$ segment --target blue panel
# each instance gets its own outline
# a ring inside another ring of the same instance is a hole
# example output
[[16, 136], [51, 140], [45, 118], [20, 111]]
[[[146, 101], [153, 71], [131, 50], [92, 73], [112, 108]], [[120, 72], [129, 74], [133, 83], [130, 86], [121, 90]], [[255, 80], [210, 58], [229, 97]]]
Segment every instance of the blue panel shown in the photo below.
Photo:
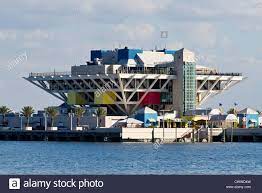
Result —
[[160, 50], [157, 50], [157, 52], [164, 52], [166, 54], [175, 54], [176, 50], [169, 50], [164, 49]]
[[102, 57], [102, 50], [91, 50], [91, 61], [94, 61], [95, 58], [97, 58], [101, 59]]
[[[238, 114], [239, 119], [239, 123], [241, 126], [245, 123], [245, 127], [248, 128], [250, 128], [252, 124], [252, 123], [249, 121], [253, 119], [256, 120], [255, 127], [258, 127], [259, 119], [259, 115], [257, 114], [248, 114], [246, 115], [242, 114]], [[243, 122], [243, 118], [246, 117], [246, 121], [247, 122]]]
[[118, 52], [118, 61], [123, 60], [134, 59], [136, 57], [137, 53], [141, 53], [144, 51], [140, 49], [131, 49], [125, 48], [123, 49], [119, 49]]
[[247, 118], [246, 125], [247, 123], [247, 128], [251, 127], [252, 123], [251, 124], [250, 120], [254, 120], [257, 122], [253, 124], [256, 126], [254, 127], [258, 127], [258, 125], [259, 115], [257, 114], [250, 114], [245, 117]]
[[165, 50], [165, 54], [175, 54], [176, 51], [174, 50]]
[[127, 60], [128, 58], [128, 51], [130, 50], [126, 49], [119, 49], [118, 52], [118, 62], [121, 60]]
[[136, 114], [135, 117], [135, 119], [139, 120], [144, 122], [144, 114]]
[[129, 59], [134, 59], [137, 54], [138, 53], [140, 53], [144, 52], [140, 49], [129, 49], [129, 54], [128, 55]]
[[157, 122], [153, 123], [152, 123], [148, 120], [153, 119], [157, 121], [157, 117], [158, 117], [157, 113], [139, 113], [141, 114], [137, 114], [135, 115], [135, 119], [139, 120], [144, 122], [144, 127], [149, 127], [153, 125], [156, 126], [157, 124]]
[[146, 112], [144, 119], [144, 125], [145, 127], [149, 127], [154, 125], [155, 127], [157, 124], [157, 122], [152, 123], [151, 121], [150, 123], [150, 119], [155, 119], [153, 120], [157, 121], [157, 114], [152, 114], [154, 113], [147, 114]]

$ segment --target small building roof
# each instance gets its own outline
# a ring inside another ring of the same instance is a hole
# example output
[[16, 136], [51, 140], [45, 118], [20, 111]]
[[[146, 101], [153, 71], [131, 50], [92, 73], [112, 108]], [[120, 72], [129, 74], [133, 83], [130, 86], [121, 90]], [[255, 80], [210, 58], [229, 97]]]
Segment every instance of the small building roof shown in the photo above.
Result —
[[119, 121], [119, 123], [123, 123], [132, 124], [143, 124], [143, 122], [139, 120], [132, 118], [129, 118]]
[[236, 115], [232, 114], [227, 114], [229, 115], [213, 115], [210, 120], [211, 121], [221, 121], [232, 122], [236, 122], [238, 121], [238, 117], [237, 119]]
[[238, 114], [259, 114], [257, 111], [251, 108], [246, 108], [238, 112]]
[[211, 111], [211, 109], [195, 109], [193, 110], [189, 110], [185, 112], [185, 116], [189, 116], [204, 115], [208, 115]]
[[212, 109], [209, 114], [210, 115], [218, 115], [222, 114], [222, 111], [220, 109], [216, 108], [214, 109]]

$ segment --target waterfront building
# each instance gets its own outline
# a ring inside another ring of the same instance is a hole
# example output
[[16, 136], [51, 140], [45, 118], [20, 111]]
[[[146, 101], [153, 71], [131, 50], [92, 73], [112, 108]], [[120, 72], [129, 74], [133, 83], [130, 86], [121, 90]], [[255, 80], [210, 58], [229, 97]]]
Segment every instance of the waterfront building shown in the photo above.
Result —
[[144, 123], [144, 127], [148, 127], [152, 126], [156, 127], [157, 125], [157, 121], [158, 115], [156, 111], [148, 107], [143, 107], [145, 108], [142, 108], [136, 112], [135, 117], [138, 120], [142, 121]]
[[197, 127], [201, 128], [206, 127], [207, 129], [209, 121], [210, 120], [212, 116], [217, 115], [221, 115], [222, 113], [220, 109], [213, 109], [209, 108], [207, 109], [198, 109], [190, 110], [186, 111], [183, 117], [183, 119], [189, 121], [193, 121], [196, 127]]
[[246, 108], [238, 112], [237, 116], [239, 117], [239, 123], [240, 127], [247, 128], [254, 128], [259, 126], [259, 113], [255, 110], [251, 108]]
[[91, 50], [91, 60], [86, 64], [78, 66], [72, 66], [70, 72], [31, 73], [25, 79], [57, 98], [70, 105], [87, 105], [91, 107], [106, 107], [108, 115], [131, 115], [141, 108], [147, 106], [158, 112], [163, 111], [177, 112], [179, 116], [183, 115], [186, 111], [195, 109], [202, 105], [209, 97], [219, 94], [243, 80], [242, 74], [238, 73], [225, 73], [219, 72], [215, 69], [207, 67], [197, 64], [196, 58], [194, 53], [186, 49], [174, 50], [166, 50], [168, 49], [147, 51], [140, 49], [130, 49], [126, 47], [124, 49], [106, 50]]
[[214, 115], [211, 117], [209, 122], [212, 126], [213, 129], [213, 127], [216, 128], [229, 128], [236, 127], [234, 126], [238, 123], [238, 119], [236, 115], [232, 114], [226, 114], [224, 115]]

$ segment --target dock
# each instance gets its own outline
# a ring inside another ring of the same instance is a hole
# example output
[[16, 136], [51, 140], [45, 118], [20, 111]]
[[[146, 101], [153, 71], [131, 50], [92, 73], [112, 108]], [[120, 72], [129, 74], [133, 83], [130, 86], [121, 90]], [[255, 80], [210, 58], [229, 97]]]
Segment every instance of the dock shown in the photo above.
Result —
[[115, 128], [113, 129], [94, 130], [86, 131], [72, 131], [68, 130], [60, 131], [46, 131], [40, 130], [26, 131], [2, 130], [0, 132], [0, 141], [54, 141], [69, 141], [90, 142], [120, 142], [121, 140], [121, 134], [120, 129]]
[[[68, 141], [91, 142], [153, 142], [156, 140], [160, 140], [166, 143], [181, 142], [188, 142], [192, 141], [192, 128], [164, 128], [166, 129], [160, 128], [97, 128], [99, 129], [81, 131], [61, 130], [54, 131], [34, 130], [29, 131], [27, 130], [0, 130], [0, 141]], [[205, 138], [206, 143], [207, 142], [262, 142], [262, 128], [252, 128], [247, 129], [239, 128], [234, 128], [233, 130], [230, 128], [225, 129], [225, 134], [223, 128], [214, 128], [207, 131], [203, 131], [198, 135], [196, 130], [194, 135], [195, 141], [203, 142]], [[208, 136], [212, 137], [211, 141]]]
[[262, 142], [262, 128], [235, 128], [234, 127], [233, 132], [231, 128], [227, 128], [229, 129], [226, 129], [226, 140], [227, 142], [231, 142], [231, 137], [233, 134], [232, 142]]

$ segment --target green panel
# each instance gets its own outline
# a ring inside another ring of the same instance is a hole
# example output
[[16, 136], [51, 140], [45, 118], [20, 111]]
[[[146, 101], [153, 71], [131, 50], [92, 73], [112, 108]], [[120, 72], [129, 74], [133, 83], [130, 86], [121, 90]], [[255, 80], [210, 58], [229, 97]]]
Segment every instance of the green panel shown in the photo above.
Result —
[[87, 101], [85, 97], [84, 93], [73, 92], [69, 92], [68, 94], [68, 98], [67, 103], [70, 105], [83, 105], [87, 104]]
[[112, 92], [109, 91], [107, 92], [100, 93], [95, 95], [95, 104], [114, 104], [116, 100], [116, 95]]
[[196, 108], [196, 65], [195, 63], [187, 62], [185, 64], [184, 62], [183, 73], [184, 79], [183, 84], [184, 102], [184, 112], [188, 111], [186, 110], [191, 110]]

